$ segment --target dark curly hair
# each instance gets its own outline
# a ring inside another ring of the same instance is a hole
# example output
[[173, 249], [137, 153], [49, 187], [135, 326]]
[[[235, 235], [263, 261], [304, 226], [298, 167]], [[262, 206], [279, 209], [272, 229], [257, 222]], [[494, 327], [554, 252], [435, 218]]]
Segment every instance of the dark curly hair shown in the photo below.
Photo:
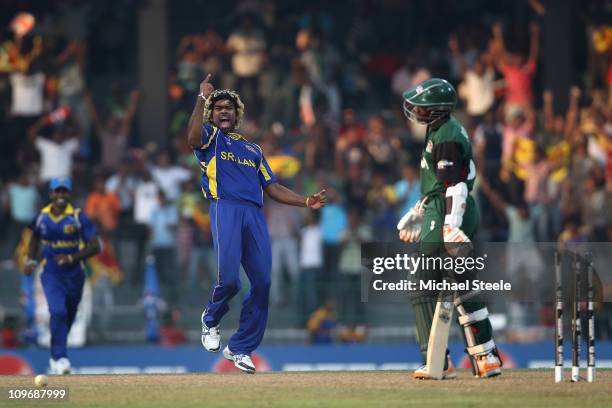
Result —
[[216, 90], [211, 93], [207, 99], [204, 106], [204, 110], [203, 114], [205, 122], [212, 123], [212, 109], [215, 102], [221, 100], [229, 100], [233, 104], [235, 108], [237, 113], [236, 118], [236, 123], [235, 128], [240, 127], [243, 117], [244, 117], [245, 107], [238, 93], [232, 90], [225, 89], [223, 90]]

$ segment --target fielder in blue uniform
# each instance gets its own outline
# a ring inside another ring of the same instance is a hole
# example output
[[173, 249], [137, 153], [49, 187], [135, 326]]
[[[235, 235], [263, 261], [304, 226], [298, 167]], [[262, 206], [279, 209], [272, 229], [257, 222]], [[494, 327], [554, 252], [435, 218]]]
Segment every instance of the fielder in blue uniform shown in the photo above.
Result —
[[78, 208], [74, 208], [70, 202], [71, 181], [67, 178], [53, 178], [49, 185], [51, 203], [42, 209], [31, 223], [32, 235], [28, 250], [28, 257], [24, 272], [29, 276], [39, 264], [36, 259], [40, 248], [42, 252], [42, 259], [40, 263], [43, 269], [41, 276], [42, 285], [47, 301], [50, 314], [51, 348], [51, 357], [49, 367], [49, 374], [69, 374], [71, 370], [70, 362], [67, 357], [67, 337], [75, 317], [82, 294], [85, 277], [82, 261], [100, 252], [100, 244], [95, 227], [86, 215]]
[[202, 169], [201, 186], [205, 198], [211, 201], [210, 214], [212, 235], [217, 263], [217, 280], [202, 316], [202, 342], [207, 351], [216, 352], [220, 350], [219, 323], [228, 310], [228, 303], [240, 290], [239, 272], [241, 263], [251, 284], [251, 289], [243, 303], [238, 330], [230, 339], [223, 352], [224, 357], [232, 361], [242, 371], [252, 373], [256, 371], [250, 355], [262, 341], [268, 317], [268, 303], [271, 273], [271, 247], [266, 223], [262, 210], [264, 192], [272, 199], [289, 205], [318, 209], [326, 204], [325, 190], [308, 197], [304, 197], [279, 184], [268, 164], [260, 147], [235, 131], [239, 126], [244, 114], [244, 106], [237, 92], [227, 90], [214, 90], [209, 76], [200, 84], [200, 92], [189, 123], [188, 140]]

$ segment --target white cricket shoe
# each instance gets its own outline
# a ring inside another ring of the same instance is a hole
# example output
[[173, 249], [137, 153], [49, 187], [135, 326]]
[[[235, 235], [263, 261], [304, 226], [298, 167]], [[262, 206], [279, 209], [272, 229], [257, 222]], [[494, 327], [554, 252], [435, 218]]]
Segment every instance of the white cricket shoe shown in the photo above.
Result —
[[227, 345], [223, 351], [223, 356], [227, 359], [234, 362], [234, 365], [239, 369], [244, 372], [252, 374], [255, 373], [256, 369], [249, 355], [245, 354], [236, 354], [232, 353]]
[[219, 326], [212, 327], [208, 328], [204, 323], [202, 326], [202, 331], [201, 340], [202, 344], [207, 351], [212, 352], [218, 352], [220, 349], [221, 337], [220, 333]]
[[51, 375], [55, 375], [57, 370], [56, 367], [57, 363], [56, 362], [54, 359], [50, 358], [49, 361], [49, 365], [47, 370], [47, 374]]
[[[447, 357], [448, 361], [447, 368], [443, 373], [442, 379], [445, 380], [450, 379], [454, 379], [458, 376], [455, 368], [450, 357]], [[414, 371], [414, 379], [431, 379], [427, 365], [422, 365]]]
[[71, 374], [71, 365], [68, 359], [64, 357], [57, 360], [51, 359], [49, 361], [49, 366], [48, 373], [52, 375], [64, 375]]

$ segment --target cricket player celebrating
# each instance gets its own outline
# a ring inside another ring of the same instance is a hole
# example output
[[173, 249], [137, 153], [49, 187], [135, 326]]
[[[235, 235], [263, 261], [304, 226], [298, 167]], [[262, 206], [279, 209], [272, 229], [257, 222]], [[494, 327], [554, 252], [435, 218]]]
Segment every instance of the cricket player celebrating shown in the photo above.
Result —
[[[445, 253], [453, 255], [470, 248], [479, 224], [479, 213], [476, 203], [469, 193], [472, 188], [476, 174], [469, 137], [465, 129], [451, 114], [456, 104], [456, 92], [452, 85], [443, 79], [429, 79], [404, 93], [403, 111], [409, 120], [428, 125], [425, 149], [422, 154], [421, 165], [421, 200], [398, 222], [399, 238], [407, 242], [420, 242], [421, 251], [428, 255]], [[454, 302], [459, 315], [458, 320], [463, 329], [466, 345], [466, 350], [470, 357], [474, 374], [481, 379], [501, 374], [501, 363], [493, 338], [487, 308], [473, 293], [459, 295]], [[425, 379], [430, 378], [427, 363], [427, 349], [436, 303], [433, 297], [418, 292], [411, 300], [415, 312], [417, 335], [424, 364], [415, 371], [415, 378]], [[443, 378], [454, 378], [456, 373], [448, 356], [444, 365]], [[427, 278], [424, 270], [421, 278]]]
[[32, 222], [30, 227], [32, 231], [24, 273], [29, 276], [38, 266], [37, 255], [42, 243], [42, 267], [41, 282], [47, 300], [50, 316], [51, 343], [49, 369], [49, 374], [70, 374], [71, 366], [67, 356], [67, 336], [74, 321], [82, 294], [85, 277], [82, 261], [99, 253], [101, 248], [95, 226], [79, 208], [74, 208], [70, 202], [71, 180], [65, 177], [51, 179], [49, 188], [51, 203], [42, 209]]
[[202, 172], [201, 187], [205, 198], [211, 201], [210, 212], [212, 237], [217, 260], [218, 276], [209, 301], [202, 315], [202, 344], [207, 351], [216, 352], [220, 350], [220, 321], [228, 310], [228, 303], [240, 290], [239, 270], [241, 263], [251, 283], [251, 290], [243, 303], [238, 330], [230, 339], [222, 355], [233, 362], [237, 368], [248, 373], [254, 373], [256, 369], [250, 357], [262, 340], [267, 322], [269, 290], [271, 279], [271, 249], [269, 236], [262, 209], [264, 192], [275, 201], [289, 205], [319, 209], [326, 203], [325, 189], [309, 197], [304, 197], [279, 184], [258, 145], [250, 142], [236, 131], [243, 117], [245, 108], [238, 94], [229, 90], [213, 90], [209, 74], [201, 84], [197, 101], [189, 122], [188, 141], [200, 164]]

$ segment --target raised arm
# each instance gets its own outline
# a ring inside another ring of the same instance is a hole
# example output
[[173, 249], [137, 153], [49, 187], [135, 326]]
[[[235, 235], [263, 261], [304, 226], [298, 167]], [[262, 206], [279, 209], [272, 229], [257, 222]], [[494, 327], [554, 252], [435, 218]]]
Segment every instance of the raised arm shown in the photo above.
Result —
[[94, 102], [91, 95], [88, 91], [84, 96], [85, 105], [91, 118], [97, 133], [100, 134], [102, 130], [102, 124]]
[[570, 138], [576, 126], [579, 110], [579, 103], [581, 95], [581, 91], [579, 87], [573, 86], [570, 90], [569, 106], [566, 113], [564, 133], [564, 138]]
[[29, 142], [34, 142], [38, 136], [41, 128], [44, 126], [46, 116], [43, 116], [37, 120], [33, 125], [28, 128], [27, 133]]
[[500, 69], [505, 63], [506, 53], [503, 35], [503, 29], [501, 23], [498, 22], [492, 25], [492, 33], [493, 37], [490, 43], [490, 52], [493, 58], [496, 62], [497, 68]]
[[130, 98], [126, 113], [124, 118], [122, 122], [121, 133], [124, 134], [128, 134], [130, 130], [136, 111], [140, 94], [138, 90], [135, 89], [130, 92]]
[[553, 99], [553, 94], [551, 90], [548, 89], [543, 92], [543, 99], [544, 129], [547, 131], [553, 131], [554, 122]]
[[206, 98], [212, 93], [214, 89], [213, 85], [209, 83], [212, 74], [208, 74], [204, 80], [200, 83], [200, 95], [198, 95], [196, 103], [188, 124], [188, 143], [193, 148], [199, 148], [202, 144], [202, 128], [204, 121], [203, 115]]
[[276, 201], [281, 203], [299, 207], [304, 207], [314, 209], [318, 209], [325, 206], [327, 199], [325, 195], [325, 190], [322, 190], [310, 196], [306, 197], [298, 194], [286, 187], [278, 183], [273, 183], [263, 188], [264, 190], [269, 197]]

